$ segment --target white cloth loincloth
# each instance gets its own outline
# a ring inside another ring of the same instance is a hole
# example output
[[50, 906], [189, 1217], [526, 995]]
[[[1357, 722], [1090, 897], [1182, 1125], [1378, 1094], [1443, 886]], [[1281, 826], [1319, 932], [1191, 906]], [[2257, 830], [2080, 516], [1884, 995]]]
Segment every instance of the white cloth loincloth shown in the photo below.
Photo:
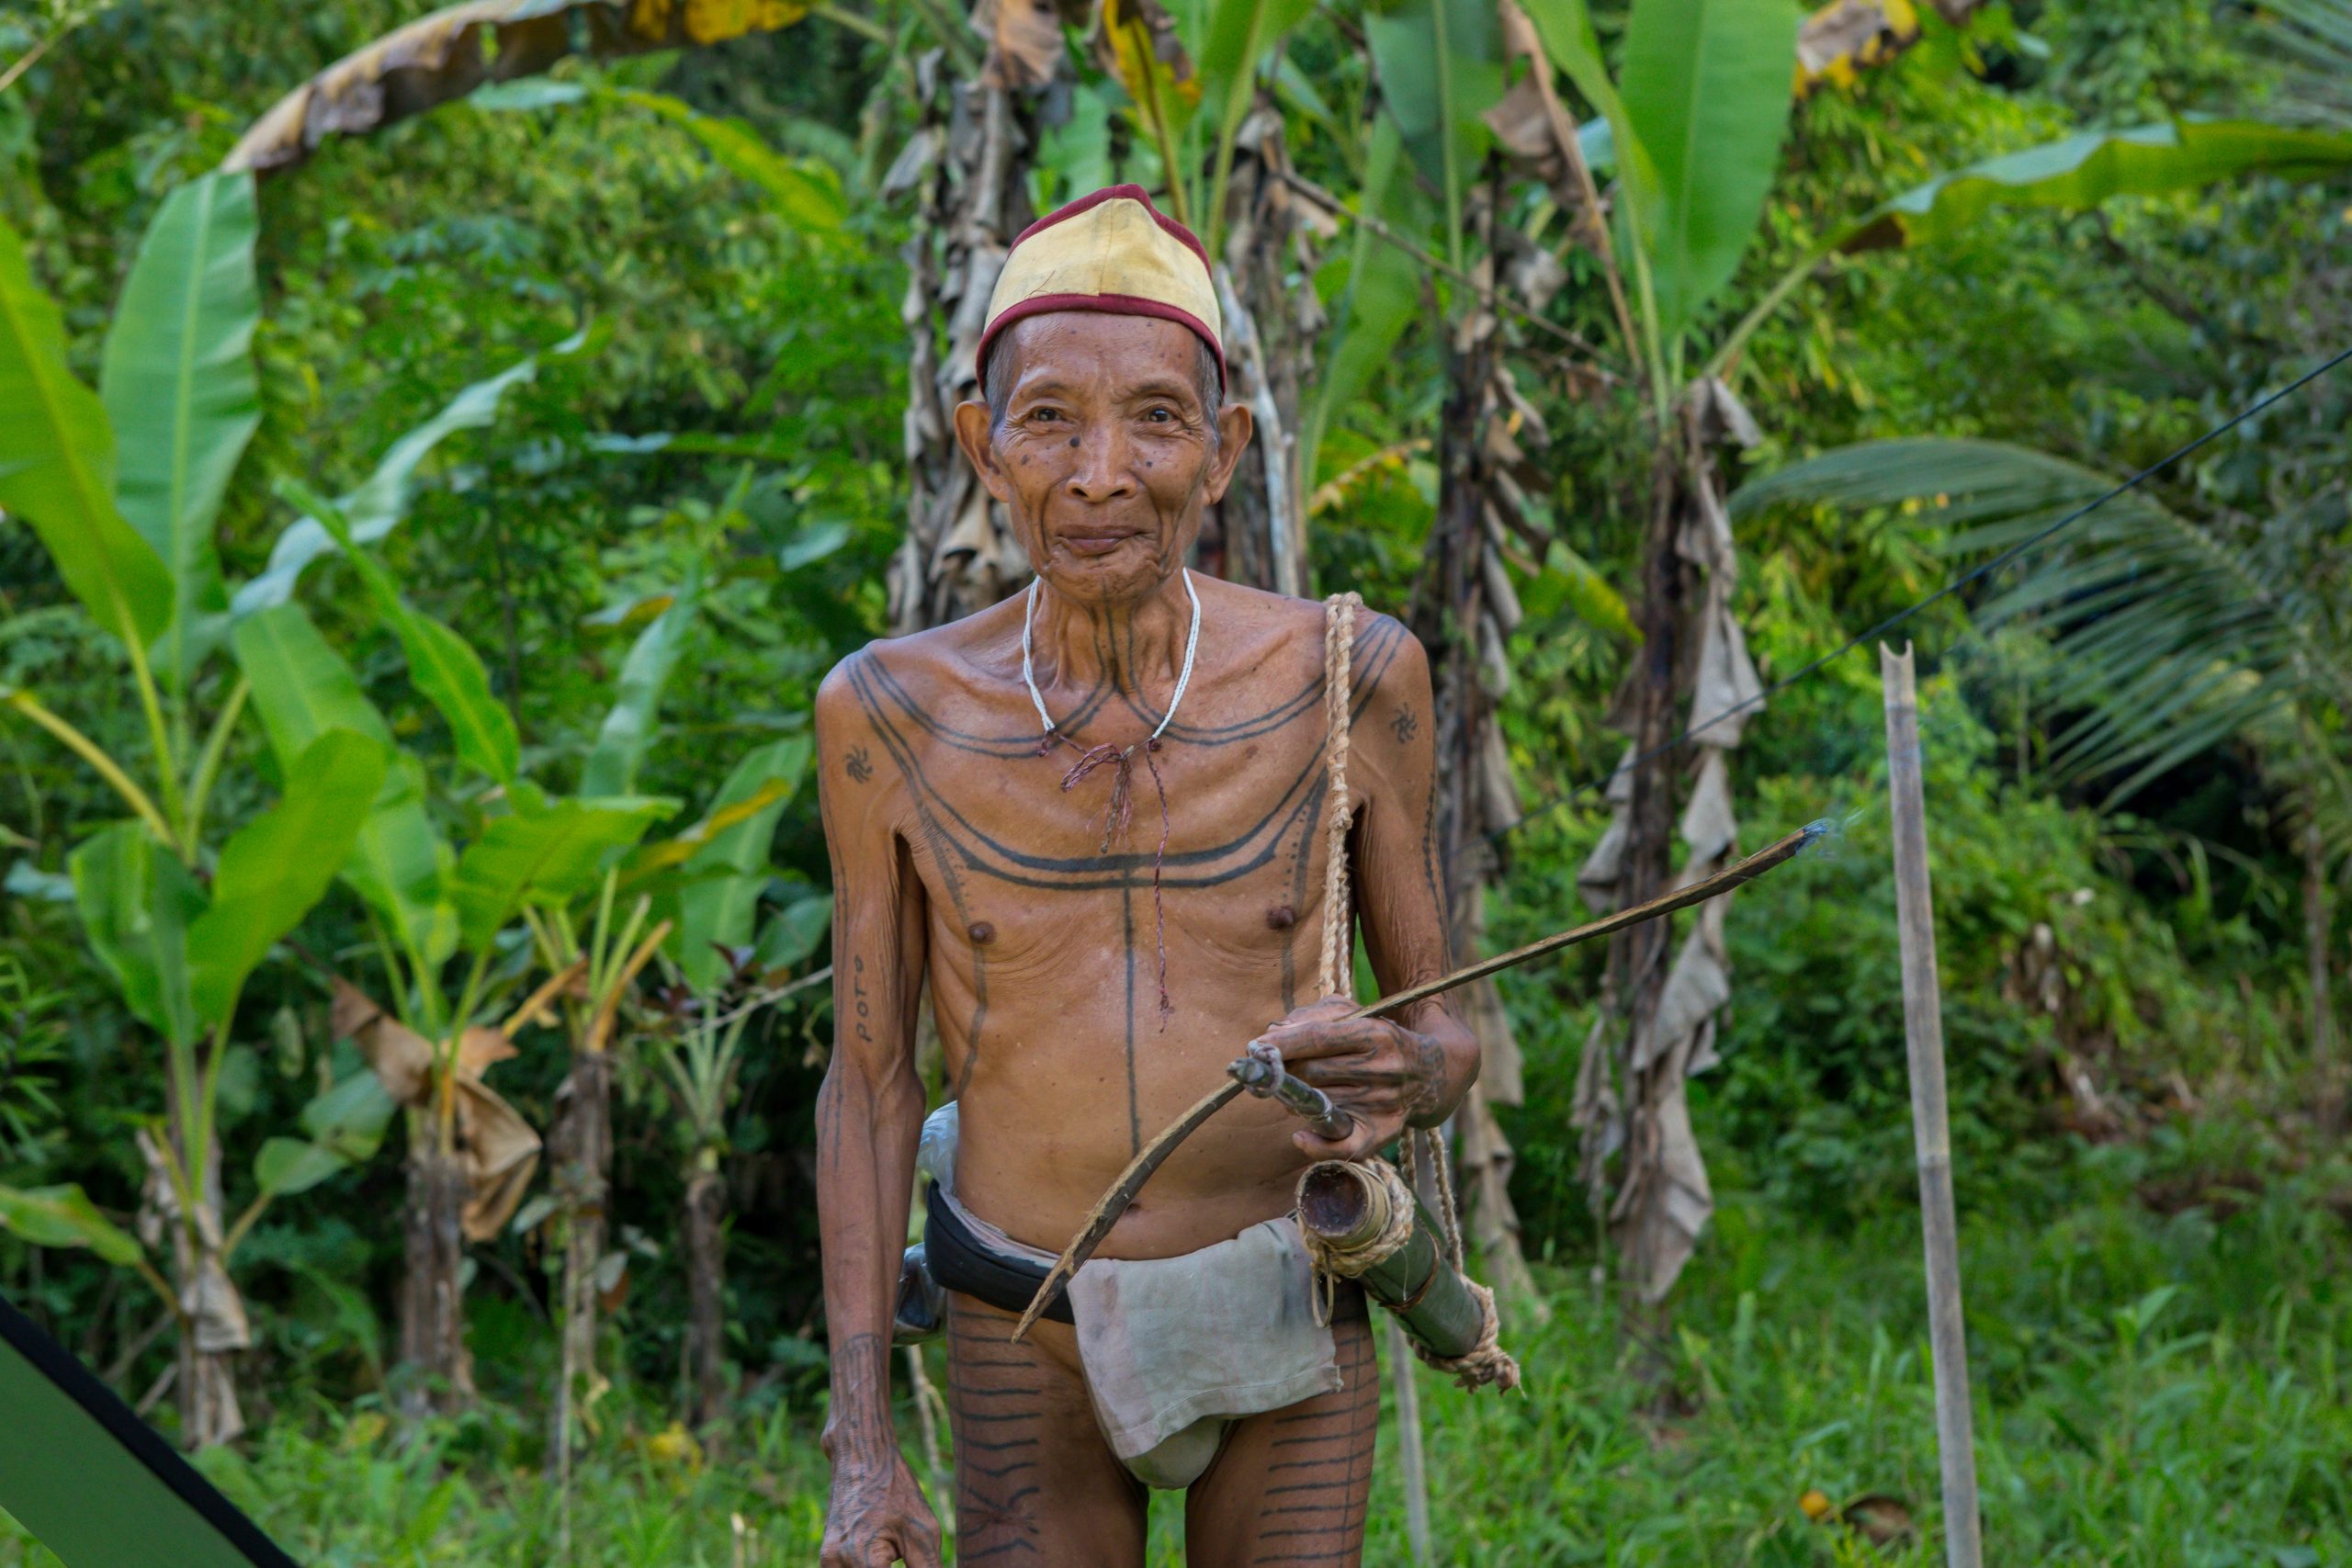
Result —
[[[1174, 1258], [1088, 1261], [1069, 1284], [1081, 1368], [1099, 1426], [1116, 1457], [1147, 1485], [1171, 1489], [1191, 1484], [1213, 1461], [1232, 1419], [1283, 1407], [1343, 1387], [1331, 1329], [1317, 1322], [1311, 1266], [1295, 1217], [1285, 1215], [1252, 1226], [1235, 1237]], [[965, 1207], [952, 1190], [956, 1112], [952, 1103], [933, 1112], [925, 1124], [918, 1163], [976, 1236], [1007, 1255], [1050, 1265], [1056, 1256], [1016, 1241]]]

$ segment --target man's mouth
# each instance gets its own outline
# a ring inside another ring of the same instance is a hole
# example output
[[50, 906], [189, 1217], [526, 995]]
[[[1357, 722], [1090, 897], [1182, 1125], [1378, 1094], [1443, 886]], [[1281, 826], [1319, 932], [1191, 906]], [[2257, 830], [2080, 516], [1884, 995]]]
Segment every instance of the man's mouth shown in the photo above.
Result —
[[1089, 556], [1099, 556], [1108, 554], [1128, 540], [1141, 536], [1137, 531], [1131, 529], [1067, 530], [1059, 535], [1059, 541], [1074, 553]]

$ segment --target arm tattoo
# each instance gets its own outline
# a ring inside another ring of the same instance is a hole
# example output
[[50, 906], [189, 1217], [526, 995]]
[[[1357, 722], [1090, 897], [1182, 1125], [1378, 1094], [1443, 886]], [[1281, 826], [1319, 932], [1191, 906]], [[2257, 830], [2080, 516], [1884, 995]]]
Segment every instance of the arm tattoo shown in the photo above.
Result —
[[863, 784], [870, 780], [874, 771], [867, 749], [863, 745], [857, 745], [851, 750], [845, 761], [845, 771], [851, 781]]
[[1409, 706], [1400, 706], [1389, 725], [1399, 745], [1409, 743], [1419, 732], [1419, 725]]

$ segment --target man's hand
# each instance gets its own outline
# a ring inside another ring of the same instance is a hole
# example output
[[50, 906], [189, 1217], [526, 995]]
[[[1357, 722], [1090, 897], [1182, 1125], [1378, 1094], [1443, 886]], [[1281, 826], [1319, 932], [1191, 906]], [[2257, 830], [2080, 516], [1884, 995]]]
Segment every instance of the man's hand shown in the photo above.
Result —
[[820, 1568], [885, 1568], [902, 1562], [909, 1568], [942, 1568], [941, 1531], [905, 1460], [892, 1446], [888, 1454], [871, 1461], [838, 1460], [834, 1467], [827, 1526], [820, 1556]]
[[1363, 1159], [1398, 1137], [1421, 1110], [1443, 1094], [1446, 1066], [1445, 1053], [1436, 1040], [1379, 1017], [1350, 1017], [1358, 1004], [1330, 996], [1295, 1010], [1260, 1037], [1264, 1044], [1279, 1051], [1286, 1073], [1323, 1091], [1355, 1120], [1355, 1128], [1344, 1139], [1328, 1140], [1302, 1126], [1293, 1139], [1303, 1153], [1318, 1159]]

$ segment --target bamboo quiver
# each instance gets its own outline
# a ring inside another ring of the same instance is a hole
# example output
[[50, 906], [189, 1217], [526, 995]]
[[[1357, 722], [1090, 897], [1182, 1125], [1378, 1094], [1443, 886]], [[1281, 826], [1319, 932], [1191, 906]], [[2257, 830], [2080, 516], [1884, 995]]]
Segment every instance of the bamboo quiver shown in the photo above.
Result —
[[1437, 1221], [1391, 1167], [1374, 1162], [1323, 1161], [1312, 1166], [1300, 1179], [1297, 1192], [1299, 1224], [1319, 1269], [1360, 1282], [1374, 1301], [1394, 1312], [1420, 1348], [1438, 1362], [1452, 1362], [1473, 1354], [1489, 1336], [1489, 1308], [1449, 1258]]

